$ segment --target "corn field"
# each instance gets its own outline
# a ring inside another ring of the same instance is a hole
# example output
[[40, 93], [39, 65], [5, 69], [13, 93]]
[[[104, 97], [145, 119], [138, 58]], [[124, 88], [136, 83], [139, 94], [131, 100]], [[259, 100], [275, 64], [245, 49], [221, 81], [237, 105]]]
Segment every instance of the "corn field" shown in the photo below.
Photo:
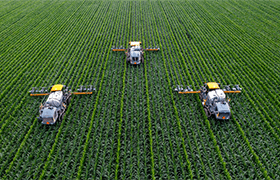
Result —
[[[0, 179], [169, 179], [280, 179], [280, 45], [280, 2], [276, 0], [236, 1], [211, 0], [131, 1], [55, 0], [51, 1], [35, 0], [1, 0], [0, 5], [0, 85], [0, 118]], [[79, 85], [93, 84], [97, 91], [92, 95], [73, 97], [62, 122], [52, 126], [44, 126], [37, 121], [39, 107], [43, 97], [31, 97], [28, 92], [32, 87], [49, 86], [54, 84], [64, 84], [77, 89]], [[221, 84], [239, 84], [243, 89], [241, 94], [229, 94], [232, 115], [230, 120], [223, 121], [207, 118], [197, 94], [181, 95], [173, 91], [175, 84], [200, 86], [205, 82], [221, 82]], [[145, 52], [143, 64], [135, 66], [125, 63], [125, 53], [111, 51], [112, 46], [128, 46], [129, 41], [141, 41], [143, 48], [159, 46], [160, 52]]]

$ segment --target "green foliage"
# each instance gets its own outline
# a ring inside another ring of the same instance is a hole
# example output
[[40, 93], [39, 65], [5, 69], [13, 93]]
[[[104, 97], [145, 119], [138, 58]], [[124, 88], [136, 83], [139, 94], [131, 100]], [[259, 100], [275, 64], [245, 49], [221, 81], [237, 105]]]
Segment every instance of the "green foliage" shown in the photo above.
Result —
[[[0, 178], [5, 179], [238, 179], [280, 179], [279, 163], [280, 134], [279, 43], [279, 1], [273, 1], [104, 1], [81, 0], [77, 1], [12, 1], [0, 1], [0, 49], [1, 66], [0, 71], [1, 82], [0, 105], [1, 110], [0, 129]], [[31, 87], [48, 86], [56, 83], [66, 84], [74, 89], [79, 85], [94, 84], [97, 90], [92, 96], [73, 97], [63, 121], [55, 126], [42, 126], [37, 120], [39, 106], [43, 98], [27, 96]], [[215, 81], [224, 84], [239, 84], [243, 89], [242, 94], [230, 95], [232, 118], [228, 121], [220, 121], [205, 117], [198, 95], [180, 95], [172, 91], [175, 84], [191, 85], [196, 90], [206, 81]], [[144, 52], [145, 63], [138, 66], [126, 65], [124, 52], [111, 52], [111, 46], [128, 46], [128, 41], [141, 41], [143, 48], [159, 46], [160, 52]]]

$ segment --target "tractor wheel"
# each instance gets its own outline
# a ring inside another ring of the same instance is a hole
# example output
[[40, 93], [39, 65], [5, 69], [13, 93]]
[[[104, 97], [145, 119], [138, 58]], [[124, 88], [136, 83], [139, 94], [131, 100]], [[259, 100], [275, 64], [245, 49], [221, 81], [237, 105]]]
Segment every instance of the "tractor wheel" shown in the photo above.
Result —
[[203, 100], [203, 96], [200, 92], [199, 97], [201, 101]]
[[205, 113], [208, 119], [210, 117], [211, 115], [210, 111], [206, 108], [204, 108]]
[[70, 97], [72, 96], [68, 97], [67, 102], [67, 106], [70, 104], [71, 100], [72, 97]]
[[60, 113], [59, 119], [58, 119], [60, 123], [61, 123], [64, 117], [65, 113], [64, 111], [61, 115]]

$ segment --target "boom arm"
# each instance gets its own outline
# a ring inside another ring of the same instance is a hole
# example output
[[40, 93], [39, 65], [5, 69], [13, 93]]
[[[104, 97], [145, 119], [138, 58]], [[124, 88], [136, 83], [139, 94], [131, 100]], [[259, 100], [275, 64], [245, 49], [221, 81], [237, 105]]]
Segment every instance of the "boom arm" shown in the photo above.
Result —
[[157, 47], [158, 46], [154, 47], [154, 48], [149, 46], [149, 47], [143, 50], [150, 51], [159, 51], [161, 49]]
[[45, 93], [37, 94], [31, 93], [30, 96], [45, 96], [51, 94], [49, 93]]
[[158, 49], [144, 49], [147, 51], [159, 51], [159, 47]]
[[242, 88], [239, 87], [239, 85], [236, 85], [232, 88], [230, 88], [230, 85], [228, 85], [224, 87], [226, 88], [222, 90], [225, 92], [223, 93], [241, 93]]
[[199, 91], [192, 91], [194, 90], [189, 87], [191, 86], [187, 86], [187, 87], [185, 90], [182, 85], [177, 85], [175, 89], [174, 90], [178, 92], [180, 94], [190, 94], [201, 93], [200, 89]]
[[72, 94], [77, 95], [88, 94], [92, 94], [94, 92], [72, 92]]
[[81, 85], [79, 89], [76, 90], [79, 92], [70, 92], [75, 95], [91, 94], [94, 93], [92, 92], [96, 90], [95, 87], [94, 89], [92, 85], [86, 86]]
[[112, 51], [125, 51], [127, 49], [113, 49], [112, 47]]
[[224, 91], [224, 93], [241, 93], [241, 91]]
[[39, 89], [35, 87], [32, 87], [31, 91], [28, 92], [30, 92], [30, 96], [45, 96], [51, 94], [49, 93], [48, 92], [48, 91], [46, 87], [39, 88]]
[[122, 47], [114, 47], [110, 49], [113, 51], [126, 51], [126, 49], [125, 48], [121, 46]]
[[[68, 92], [75, 95], [89, 94], [93, 94], [93, 91], [97, 91], [96, 90], [92, 85], [88, 85], [84, 86], [82, 85], [76, 90], [79, 92], [71, 92], [71, 90], [69, 90], [69, 87], [67, 87], [62, 91], [64, 92]], [[30, 92], [30, 96], [43, 96], [50, 95], [50, 94], [47, 89], [47, 88], [44, 87], [40, 89], [33, 87], [32, 87], [31, 91], [28, 92]]]
[[191, 94], [200, 93], [202, 91], [188, 91], [184, 92], [177, 92], [180, 94]]

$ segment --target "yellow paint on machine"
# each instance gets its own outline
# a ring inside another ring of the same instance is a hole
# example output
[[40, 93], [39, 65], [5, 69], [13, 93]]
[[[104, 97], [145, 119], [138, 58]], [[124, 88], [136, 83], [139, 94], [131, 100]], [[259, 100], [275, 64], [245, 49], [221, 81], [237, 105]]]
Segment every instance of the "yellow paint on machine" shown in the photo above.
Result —
[[55, 91], [62, 91], [63, 87], [64, 86], [60, 84], [56, 84], [55, 86], [54, 84], [51, 90], [52, 92]]
[[219, 83], [213, 82], [208, 82], [207, 85], [209, 89], [219, 89], [220, 88], [218, 84]]

